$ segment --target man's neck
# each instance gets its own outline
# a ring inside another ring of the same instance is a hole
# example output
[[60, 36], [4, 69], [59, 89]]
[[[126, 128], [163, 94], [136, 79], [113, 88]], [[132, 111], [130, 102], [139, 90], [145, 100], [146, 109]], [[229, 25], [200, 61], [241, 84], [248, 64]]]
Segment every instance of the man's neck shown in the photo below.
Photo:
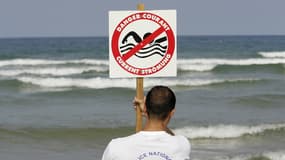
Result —
[[159, 123], [147, 122], [145, 125], [144, 129], [142, 130], [145, 131], [164, 131], [173, 136], [176, 135], [171, 131], [173, 130], [171, 130], [163, 123]]
[[146, 131], [165, 131], [167, 127], [163, 122], [159, 121], [147, 121], [143, 130]]

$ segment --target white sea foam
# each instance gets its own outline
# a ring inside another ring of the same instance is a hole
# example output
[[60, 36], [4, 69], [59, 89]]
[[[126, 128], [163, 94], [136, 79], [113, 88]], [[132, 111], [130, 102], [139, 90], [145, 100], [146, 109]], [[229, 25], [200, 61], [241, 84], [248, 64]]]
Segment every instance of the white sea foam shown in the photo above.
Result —
[[[279, 64], [285, 64], [285, 58], [279, 58], [278, 59], [276, 55], [274, 58], [273, 54], [271, 57], [267, 58], [262, 58], [240, 59], [179, 59], [178, 62], [178, 69], [184, 71], [200, 71], [200, 72], [213, 70], [216, 67], [220, 65], [228, 65], [235, 66], [235, 65], [239, 66], [256, 65]], [[0, 67], [7, 66], [30, 66], [49, 65], [54, 65], [75, 64], [84, 64], [89, 65], [104, 66], [108, 66], [109, 64], [108, 60], [89, 59], [69, 60], [58, 60], [38, 59], [14, 59], [10, 60], [0, 60]], [[281, 53], [279, 53], [280, 55], [281, 57]]]
[[[254, 159], [259, 157], [263, 157], [267, 158], [271, 160], [285, 160], [285, 151], [267, 151], [262, 153], [248, 154], [244, 154], [232, 156], [227, 156], [217, 157], [211, 158], [214, 160], [247, 160]], [[198, 160], [197, 158], [196, 160]]]
[[188, 63], [182, 64], [178, 63], [179, 65], [178, 64], [178, 69], [182, 71], [195, 71], [199, 72], [210, 71], [214, 69], [217, 65], [218, 64], [191, 64], [191, 61], [190, 63], [186, 64]]
[[[23, 77], [17, 78], [17, 79], [22, 82], [40, 86], [42, 87], [59, 88], [63, 87], [64, 88], [78, 87], [81, 88], [91, 88], [95, 89], [108, 88], [135, 88], [135, 81], [132, 79], [112, 79], [99, 77], [86, 79], [80, 78], [51, 78], [29, 77], [25, 76], [27, 77]], [[161, 84], [169, 86], [202, 86], [214, 84], [227, 83], [227, 82], [231, 83], [247, 81], [256, 81], [259, 79], [227, 79], [229, 80], [221, 79], [208, 79], [210, 80], [202, 79], [150, 79], [149, 80], [145, 82], [144, 86], [149, 87], [153, 86], [157, 84]]]
[[59, 68], [57, 67], [39, 68], [40, 67], [32, 68], [25, 68], [21, 69], [17, 68], [18, 69], [12, 69], [0, 70], [0, 76], [17, 76], [23, 74], [27, 74], [44, 75], [63, 76], [78, 74], [81, 74], [85, 72], [93, 71], [100, 72], [104, 72], [108, 71], [108, 68], [103, 66], [96, 66], [92, 67], [63, 67]]
[[210, 71], [214, 69], [216, 67], [220, 65], [240, 66], [259, 65], [279, 64], [285, 64], [285, 58], [251, 58], [249, 59], [182, 59], [178, 60], [178, 67], [180, 70], [193, 71]]
[[279, 151], [275, 152], [269, 152], [263, 153], [263, 155], [271, 159], [272, 160], [285, 160], [285, 151]]
[[71, 60], [57, 60], [39, 59], [13, 59], [11, 60], [1, 60], [0, 63], [0, 67], [7, 66], [28, 66], [45, 65], [50, 65], [67, 64], [82, 64], [99, 65], [109, 65], [109, 64], [108, 60], [103, 60], [89, 59]]
[[285, 51], [277, 51], [273, 52], [259, 52], [258, 54], [266, 58], [285, 58]]
[[267, 130], [274, 130], [278, 129], [285, 128], [285, 124], [264, 124], [253, 126], [230, 125], [225, 125], [221, 124], [222, 125], [218, 125], [205, 127], [198, 126], [200, 127], [195, 126], [191, 127], [187, 127], [176, 129], [173, 131], [177, 134], [183, 135], [189, 138], [195, 139], [196, 138], [235, 138], [240, 137], [247, 134], [252, 135], [256, 134], [261, 133]]
[[30, 77], [22, 77], [17, 79], [25, 83], [29, 83], [35, 85], [42, 86], [40, 87], [57, 88], [68, 88], [73, 87], [86, 88], [99, 89], [104, 88], [119, 87], [128, 88], [132, 88], [136, 87], [134, 82], [132, 83], [131, 79], [115, 79], [115, 80], [104, 78], [99, 77], [95, 78], [84, 79], [64, 78], [48, 78]]

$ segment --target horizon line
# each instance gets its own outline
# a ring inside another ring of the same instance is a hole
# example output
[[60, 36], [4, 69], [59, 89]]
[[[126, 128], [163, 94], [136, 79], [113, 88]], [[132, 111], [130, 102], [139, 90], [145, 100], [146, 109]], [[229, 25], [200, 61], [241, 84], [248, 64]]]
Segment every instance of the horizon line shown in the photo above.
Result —
[[[77, 35], [71, 35], [69, 36], [14, 36], [4, 37], [0, 37], [0, 39], [29, 39], [52, 38], [107, 38], [110, 36], [108, 35], [93, 35], [87, 36], [81, 35], [83, 36]], [[177, 37], [212, 37], [217, 37], [221, 36], [226, 37], [231, 37], [235, 36], [236, 37], [241, 36], [239, 37], [246, 36], [281, 36], [285, 36], [285, 34], [187, 34], [183, 35], [177, 35]]]

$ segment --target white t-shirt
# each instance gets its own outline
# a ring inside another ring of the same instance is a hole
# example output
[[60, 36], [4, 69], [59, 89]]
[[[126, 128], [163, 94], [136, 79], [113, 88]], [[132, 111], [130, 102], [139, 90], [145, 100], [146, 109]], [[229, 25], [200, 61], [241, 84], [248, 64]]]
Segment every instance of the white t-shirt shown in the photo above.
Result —
[[137, 133], [126, 137], [114, 139], [109, 143], [105, 150], [103, 155], [102, 160], [190, 160], [190, 151], [191, 147], [188, 139], [183, 136], [173, 136], [163, 131], [141, 131]]

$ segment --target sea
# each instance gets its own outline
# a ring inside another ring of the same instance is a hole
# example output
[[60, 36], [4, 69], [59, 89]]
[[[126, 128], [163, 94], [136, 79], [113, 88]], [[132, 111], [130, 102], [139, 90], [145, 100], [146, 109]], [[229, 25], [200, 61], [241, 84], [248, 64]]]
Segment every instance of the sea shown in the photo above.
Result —
[[[135, 133], [135, 113], [131, 102], [135, 96], [136, 78], [109, 78], [109, 37], [63, 37], [59, 38], [0, 38], [0, 160], [100, 160], [106, 146], [111, 139], [129, 135]], [[175, 133], [186, 136], [192, 144], [191, 160], [285, 160], [285, 36], [177, 36], [177, 77], [144, 78], [144, 90], [145, 94], [153, 85], [166, 85], [173, 89], [177, 97], [176, 112], [169, 126]]]

